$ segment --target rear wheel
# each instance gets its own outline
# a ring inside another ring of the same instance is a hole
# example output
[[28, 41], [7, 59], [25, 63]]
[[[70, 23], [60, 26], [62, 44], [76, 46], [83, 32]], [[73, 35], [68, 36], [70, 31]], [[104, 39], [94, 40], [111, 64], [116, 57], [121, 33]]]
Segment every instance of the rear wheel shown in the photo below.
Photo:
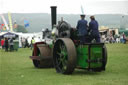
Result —
[[[35, 49], [33, 52], [33, 56], [37, 57], [35, 58], [37, 59], [33, 59], [33, 63], [35, 67], [40, 68], [48, 68], [53, 67], [53, 61], [52, 52], [52, 48], [51, 48], [47, 45], [43, 44], [39, 44], [38, 43], [37, 48], [33, 48]], [[35, 52], [34, 53], [34, 51], [35, 51]]]
[[62, 39], [58, 39], [55, 43], [53, 51], [53, 57], [54, 65], [56, 69], [57, 72], [60, 73], [67, 74], [71, 74], [74, 70], [76, 66], [76, 50], [74, 44], [71, 39], [67, 38], [60, 38]]
[[104, 60], [103, 58], [103, 64], [102, 68], [104, 71], [107, 63], [107, 49], [105, 44], [103, 47], [103, 54], [104, 58], [103, 56]]
[[[40, 60], [32, 60], [34, 65], [36, 68], [40, 68]], [[33, 55], [31, 56], [40, 56], [40, 53], [39, 48], [36, 53], [35, 55], [34, 53], [34, 49], [33, 51]]]

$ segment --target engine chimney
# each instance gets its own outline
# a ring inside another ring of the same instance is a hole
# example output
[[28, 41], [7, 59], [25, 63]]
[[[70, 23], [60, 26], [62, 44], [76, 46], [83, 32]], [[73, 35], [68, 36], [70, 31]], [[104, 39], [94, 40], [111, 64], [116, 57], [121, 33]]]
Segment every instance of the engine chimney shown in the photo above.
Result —
[[57, 14], [56, 16], [56, 10], [57, 6], [51, 6], [51, 18], [52, 28], [53, 30], [53, 26], [56, 25], [56, 18]]

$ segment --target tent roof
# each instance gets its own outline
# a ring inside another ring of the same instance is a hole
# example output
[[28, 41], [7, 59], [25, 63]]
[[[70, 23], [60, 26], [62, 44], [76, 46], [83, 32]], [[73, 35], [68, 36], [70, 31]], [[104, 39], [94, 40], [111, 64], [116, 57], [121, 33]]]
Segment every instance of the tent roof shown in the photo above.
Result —
[[3, 37], [11, 38], [14, 37], [18, 37], [18, 35], [12, 32], [4, 32], [6, 33], [2, 33], [0, 36]]
[[119, 32], [128, 32], [128, 30], [119, 30]]
[[8, 32], [0, 32], [0, 36], [1, 36], [6, 33]]

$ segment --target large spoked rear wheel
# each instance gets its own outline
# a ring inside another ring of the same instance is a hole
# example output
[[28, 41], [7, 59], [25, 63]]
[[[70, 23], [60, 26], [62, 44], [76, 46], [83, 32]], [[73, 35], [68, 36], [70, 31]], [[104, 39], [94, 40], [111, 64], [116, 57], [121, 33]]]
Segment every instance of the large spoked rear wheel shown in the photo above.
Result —
[[76, 50], [74, 44], [71, 39], [67, 38], [61, 38], [59, 39], [55, 42], [55, 43], [53, 51], [53, 57], [54, 65], [56, 69], [56, 70], [58, 73], [67, 74], [71, 74], [74, 70], [76, 66]]

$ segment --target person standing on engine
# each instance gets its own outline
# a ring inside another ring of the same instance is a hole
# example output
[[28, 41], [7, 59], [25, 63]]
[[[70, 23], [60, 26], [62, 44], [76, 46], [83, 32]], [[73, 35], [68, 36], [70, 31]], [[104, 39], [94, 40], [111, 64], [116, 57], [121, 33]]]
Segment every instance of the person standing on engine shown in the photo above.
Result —
[[87, 27], [87, 20], [85, 20], [85, 15], [80, 15], [81, 19], [81, 20], [78, 21], [76, 29], [77, 27], [78, 30], [80, 39], [80, 43], [83, 44], [86, 42], [85, 39], [86, 41], [85, 36], [89, 35], [88, 34]]
[[98, 22], [96, 21], [94, 16], [92, 16], [90, 17], [91, 21], [89, 23], [89, 30], [91, 34], [91, 40], [95, 39], [97, 43], [100, 43], [100, 37], [98, 27]]

